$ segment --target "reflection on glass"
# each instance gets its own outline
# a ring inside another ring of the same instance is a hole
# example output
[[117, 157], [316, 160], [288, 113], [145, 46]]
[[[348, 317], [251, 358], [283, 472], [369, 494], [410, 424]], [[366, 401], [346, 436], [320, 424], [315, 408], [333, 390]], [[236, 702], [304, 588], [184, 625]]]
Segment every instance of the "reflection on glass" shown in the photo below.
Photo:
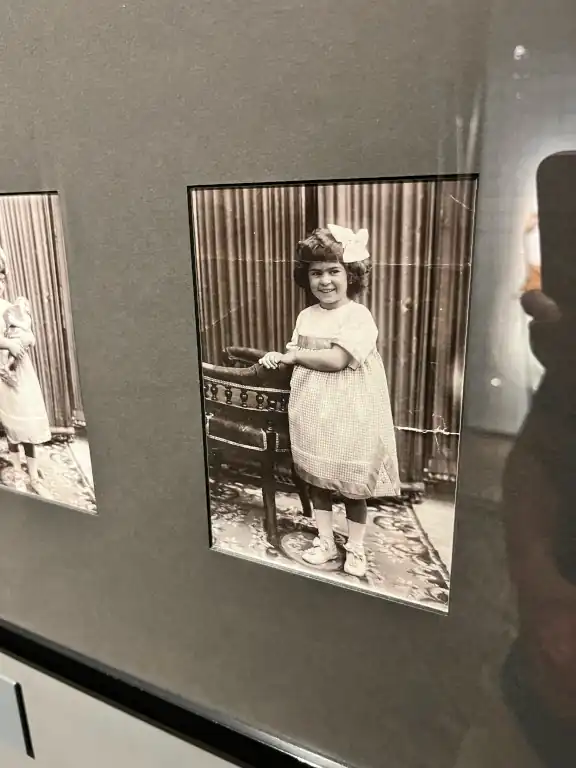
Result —
[[[510, 569], [518, 597], [519, 634], [505, 665], [502, 680], [505, 698], [533, 749], [546, 766], [564, 766], [574, 751], [576, 728], [576, 315], [574, 311], [576, 229], [576, 154], [564, 153], [545, 159], [538, 173], [539, 213], [530, 217], [524, 235], [531, 244], [528, 274], [520, 303], [530, 318], [529, 330], [531, 350], [545, 371], [534, 394], [530, 410], [510, 454], [504, 476], [503, 495]], [[535, 239], [539, 229], [539, 256]]]

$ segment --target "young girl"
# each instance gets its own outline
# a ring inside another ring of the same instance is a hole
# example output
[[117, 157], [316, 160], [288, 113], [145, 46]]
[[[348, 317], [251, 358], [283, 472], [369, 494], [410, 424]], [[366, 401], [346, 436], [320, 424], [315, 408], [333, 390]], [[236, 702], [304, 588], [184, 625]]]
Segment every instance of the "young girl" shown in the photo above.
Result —
[[[36, 452], [36, 445], [48, 442], [52, 437], [43, 396], [38, 379], [28, 352], [29, 347], [36, 343], [31, 326], [15, 332], [8, 329], [0, 334], [0, 349], [8, 351], [17, 361], [14, 370], [8, 374], [4, 371], [0, 376], [0, 421], [5, 431], [14, 471], [14, 486], [17, 490], [28, 491], [22, 468], [19, 444], [23, 443], [31, 489], [39, 495], [48, 499], [52, 497], [40, 480]], [[0, 252], [0, 310], [10, 324], [22, 311], [22, 301], [19, 309], [2, 298], [6, 284], [6, 257]], [[27, 326], [26, 312], [23, 325]]]
[[364, 547], [368, 498], [398, 495], [400, 486], [394, 428], [385, 370], [376, 346], [378, 331], [370, 311], [354, 300], [367, 285], [370, 269], [366, 229], [355, 233], [344, 227], [329, 224], [327, 229], [318, 229], [298, 245], [294, 279], [316, 302], [300, 313], [286, 353], [269, 352], [259, 361], [267, 368], [277, 368], [280, 363], [294, 366], [289, 404], [289, 423], [293, 458], [297, 474], [309, 483], [319, 536], [302, 557], [309, 564], [320, 565], [337, 558], [332, 519], [332, 493], [337, 492], [344, 500], [349, 532], [344, 570], [353, 576], [364, 577], [367, 565]]
[[[22, 343], [25, 352], [34, 342], [34, 336], [32, 332], [32, 322], [29, 301], [24, 297], [18, 297], [13, 304], [6, 309], [3, 316], [5, 327], [5, 338], [10, 339], [19, 339]], [[8, 350], [0, 350], [0, 356], [2, 359], [2, 364], [0, 368], [0, 375], [9, 385], [16, 386], [16, 378], [14, 373], [19, 363], [21, 358], [15, 356]]]

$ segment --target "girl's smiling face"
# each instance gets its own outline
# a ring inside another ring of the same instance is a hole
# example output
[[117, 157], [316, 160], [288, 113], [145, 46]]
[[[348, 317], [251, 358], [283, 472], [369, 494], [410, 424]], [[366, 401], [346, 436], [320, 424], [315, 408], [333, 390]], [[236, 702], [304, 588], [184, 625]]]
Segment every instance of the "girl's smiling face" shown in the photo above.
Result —
[[348, 303], [349, 299], [347, 294], [348, 284], [348, 276], [345, 268], [340, 262], [311, 262], [308, 273], [311, 292], [323, 308], [328, 309], [335, 309]]

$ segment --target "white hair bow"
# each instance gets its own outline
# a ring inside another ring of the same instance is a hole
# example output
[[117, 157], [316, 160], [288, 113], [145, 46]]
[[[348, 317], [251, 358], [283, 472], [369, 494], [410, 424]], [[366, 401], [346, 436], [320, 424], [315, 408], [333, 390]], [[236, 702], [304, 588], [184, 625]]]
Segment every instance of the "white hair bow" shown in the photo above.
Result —
[[343, 263], [349, 263], [362, 261], [371, 257], [366, 247], [368, 242], [369, 236], [368, 230], [362, 228], [355, 233], [351, 229], [328, 223], [327, 227], [336, 241], [343, 245]]

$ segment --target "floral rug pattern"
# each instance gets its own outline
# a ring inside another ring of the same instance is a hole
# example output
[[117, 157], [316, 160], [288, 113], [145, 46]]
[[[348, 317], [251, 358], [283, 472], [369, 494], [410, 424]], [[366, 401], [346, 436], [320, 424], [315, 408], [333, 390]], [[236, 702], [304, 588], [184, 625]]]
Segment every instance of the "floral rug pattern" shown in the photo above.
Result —
[[[95, 514], [97, 510], [94, 490], [89, 479], [85, 475], [75, 458], [69, 445], [64, 442], [56, 442], [36, 447], [37, 451], [39, 474], [43, 485], [50, 495], [52, 501], [70, 506], [88, 513]], [[13, 470], [6, 438], [0, 438], [0, 485], [14, 491], [13, 482]], [[21, 457], [23, 468], [27, 468], [23, 451]], [[26, 492], [32, 495], [37, 495], [28, 485]]]
[[343, 547], [346, 540], [347, 524], [343, 505], [337, 503], [334, 508], [335, 539], [339, 550], [339, 559], [320, 567], [309, 565], [302, 558], [302, 553], [311, 545], [316, 533], [312, 519], [302, 516], [298, 495], [278, 491], [276, 497], [281, 540], [280, 549], [276, 549], [267, 541], [262, 522], [263, 508], [260, 488], [236, 482], [211, 484], [211, 513], [213, 548], [219, 551], [256, 560], [390, 599], [444, 612], [448, 609], [449, 587], [449, 573], [421, 526], [412, 507], [406, 504], [383, 503], [369, 507], [369, 517], [365, 543], [368, 565], [367, 577], [361, 578], [348, 575], [342, 570], [345, 554]]

